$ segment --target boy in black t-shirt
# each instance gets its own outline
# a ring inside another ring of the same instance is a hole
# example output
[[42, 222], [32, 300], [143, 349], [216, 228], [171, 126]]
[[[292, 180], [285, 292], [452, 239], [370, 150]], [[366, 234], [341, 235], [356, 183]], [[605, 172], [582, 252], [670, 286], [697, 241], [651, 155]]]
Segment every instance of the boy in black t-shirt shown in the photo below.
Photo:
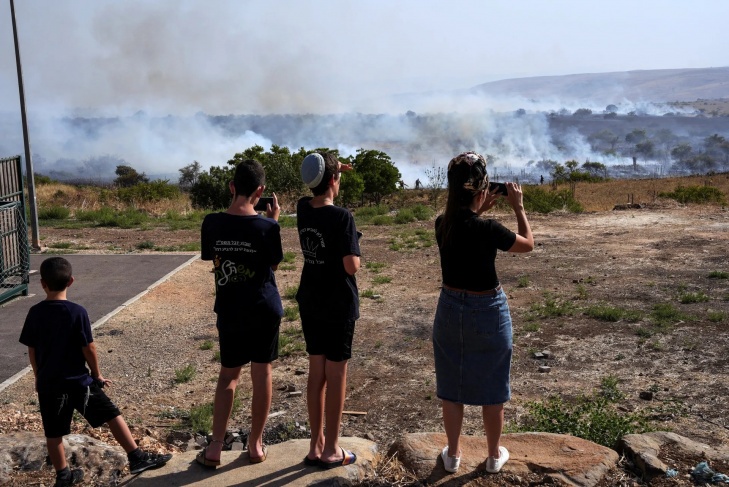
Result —
[[234, 198], [227, 211], [206, 215], [201, 228], [201, 259], [213, 261], [216, 293], [214, 309], [217, 315], [221, 365], [214, 401], [212, 438], [208, 447], [202, 450], [196, 458], [197, 462], [207, 467], [214, 468], [220, 465], [220, 457], [236, 389], [242, 366], [250, 362], [250, 370], [253, 388], [251, 429], [248, 439], [248, 453], [251, 464], [266, 461], [267, 450], [263, 443], [263, 432], [272, 399], [272, 361], [278, 358], [279, 328], [283, 310], [273, 271], [283, 259], [283, 253], [278, 220], [280, 209], [274, 192], [272, 205], [267, 204], [266, 217], [261, 217], [254, 208], [265, 188], [265, 173], [260, 163], [254, 160], [244, 160], [237, 165], [234, 178], [228, 185]]
[[[340, 447], [338, 440], [346, 388], [347, 361], [350, 357], [355, 323], [359, 316], [359, 302], [355, 275], [360, 265], [360, 251], [356, 227], [351, 212], [332, 203], [339, 192], [341, 171], [351, 170], [351, 165], [343, 165], [330, 153], [312, 153], [304, 159], [301, 169], [302, 177], [314, 196], [300, 199], [297, 206], [297, 224], [304, 261], [300, 284], [296, 298], [299, 305], [302, 326], [310, 361], [307, 388], [307, 404], [312, 435], [309, 452], [304, 459], [305, 464], [331, 468], [356, 462], [356, 455]], [[328, 428], [324, 434], [324, 419]]]
[[40, 269], [41, 284], [46, 294], [45, 300], [31, 307], [25, 321], [19, 341], [28, 347], [28, 354], [35, 377], [36, 388], [49, 456], [56, 471], [56, 487], [72, 485], [83, 480], [83, 471], [79, 469], [70, 470], [67, 464], [62, 437], [70, 433], [70, 426], [74, 410], [79, 411], [94, 429], [106, 423], [114, 436], [127, 453], [131, 473], [135, 474], [147, 469], [162, 466], [170, 459], [171, 455], [159, 455], [141, 450], [137, 445], [118, 409], [105, 394], [101, 388], [112, 382], [101, 375], [88, 315], [83, 307], [67, 300], [67, 289], [73, 282], [71, 263], [61, 257], [51, 257], [42, 262]]

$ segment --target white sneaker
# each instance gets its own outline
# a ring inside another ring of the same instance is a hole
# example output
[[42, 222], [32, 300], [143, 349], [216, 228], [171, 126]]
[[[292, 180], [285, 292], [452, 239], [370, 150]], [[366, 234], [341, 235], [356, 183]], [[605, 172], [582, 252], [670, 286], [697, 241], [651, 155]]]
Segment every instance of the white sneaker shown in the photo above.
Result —
[[460, 456], [457, 457], [449, 456], [448, 451], [448, 446], [445, 446], [441, 453], [441, 458], [442, 458], [445, 470], [451, 473], [455, 473], [459, 469], [460, 463]]
[[498, 473], [506, 462], [509, 460], [509, 452], [505, 447], [501, 446], [499, 448], [499, 459], [492, 456], [488, 457], [486, 464], [486, 471], [490, 473]]

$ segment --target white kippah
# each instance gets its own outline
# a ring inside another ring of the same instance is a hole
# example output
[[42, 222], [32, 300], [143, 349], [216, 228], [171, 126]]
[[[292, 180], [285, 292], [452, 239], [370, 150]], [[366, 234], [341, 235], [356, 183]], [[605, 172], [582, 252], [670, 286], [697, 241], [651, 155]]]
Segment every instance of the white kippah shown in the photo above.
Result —
[[325, 162], [323, 157], [317, 153], [313, 153], [306, 156], [303, 161], [301, 167], [301, 176], [304, 183], [310, 188], [316, 188], [321, 182], [325, 172]]

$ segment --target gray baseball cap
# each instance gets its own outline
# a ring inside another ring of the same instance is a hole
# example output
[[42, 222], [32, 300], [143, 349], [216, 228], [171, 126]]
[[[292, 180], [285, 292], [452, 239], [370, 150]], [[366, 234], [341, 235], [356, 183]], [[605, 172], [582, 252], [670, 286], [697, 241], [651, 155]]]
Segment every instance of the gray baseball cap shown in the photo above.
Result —
[[301, 176], [304, 183], [310, 188], [316, 188], [321, 182], [325, 172], [325, 162], [323, 157], [317, 153], [313, 153], [306, 156], [303, 161], [301, 167]]

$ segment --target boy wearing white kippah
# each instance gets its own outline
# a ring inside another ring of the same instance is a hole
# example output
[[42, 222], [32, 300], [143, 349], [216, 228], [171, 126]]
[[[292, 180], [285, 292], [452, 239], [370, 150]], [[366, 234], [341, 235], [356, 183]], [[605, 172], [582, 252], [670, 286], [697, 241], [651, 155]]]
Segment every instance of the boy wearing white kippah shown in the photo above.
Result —
[[[297, 206], [297, 223], [304, 264], [297, 296], [305, 339], [310, 361], [307, 389], [307, 405], [312, 435], [309, 454], [303, 459], [306, 465], [316, 465], [326, 469], [355, 463], [356, 455], [339, 446], [338, 440], [346, 388], [347, 361], [350, 357], [355, 321], [359, 316], [359, 301], [355, 274], [360, 266], [360, 251], [357, 231], [353, 217], [348, 210], [334, 205], [333, 201], [339, 193], [341, 172], [351, 170], [351, 165], [342, 165], [333, 154], [315, 152], [307, 156], [302, 163], [301, 173], [304, 183], [312, 190], [313, 196], [301, 198]], [[327, 427], [324, 432], [325, 418]]]

